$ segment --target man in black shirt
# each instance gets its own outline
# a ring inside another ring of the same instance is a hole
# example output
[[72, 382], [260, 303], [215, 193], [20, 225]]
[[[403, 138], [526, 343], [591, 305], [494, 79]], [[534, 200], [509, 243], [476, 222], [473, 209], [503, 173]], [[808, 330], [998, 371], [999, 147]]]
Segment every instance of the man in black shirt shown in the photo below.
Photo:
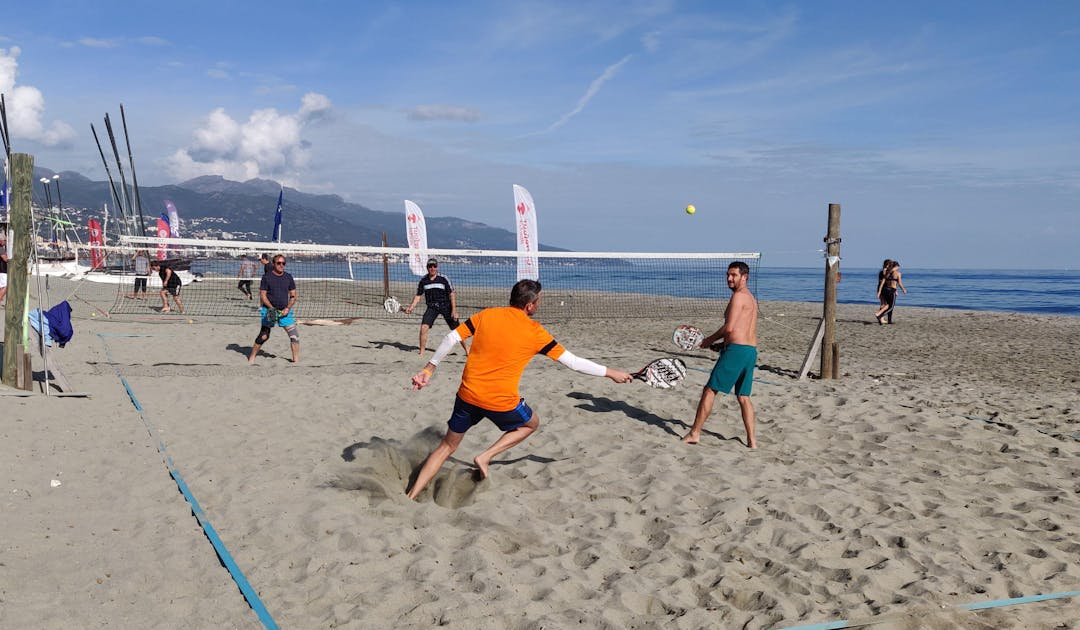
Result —
[[180, 296], [182, 284], [180, 277], [167, 265], [155, 260], [150, 263], [151, 270], [157, 272], [162, 283], [162, 287], [160, 291], [163, 306], [160, 312], [167, 313], [171, 311], [168, 302], [168, 296], [171, 294], [180, 314], [184, 312]]
[[426, 341], [429, 329], [441, 314], [452, 331], [459, 325], [454, 289], [449, 279], [438, 274], [438, 261], [433, 258], [427, 261], [427, 274], [419, 281], [416, 295], [410, 305], [403, 310], [411, 314], [420, 301], [421, 295], [425, 298], [427, 307], [423, 317], [419, 335], [419, 353], [422, 357], [426, 351]]
[[268, 340], [272, 326], [281, 326], [289, 336], [293, 363], [299, 361], [299, 341], [298, 330], [293, 311], [297, 298], [296, 285], [292, 276], [285, 271], [286, 258], [279, 254], [274, 257], [271, 271], [263, 275], [260, 284], [261, 328], [249, 356], [249, 364], [253, 364], [262, 344]]

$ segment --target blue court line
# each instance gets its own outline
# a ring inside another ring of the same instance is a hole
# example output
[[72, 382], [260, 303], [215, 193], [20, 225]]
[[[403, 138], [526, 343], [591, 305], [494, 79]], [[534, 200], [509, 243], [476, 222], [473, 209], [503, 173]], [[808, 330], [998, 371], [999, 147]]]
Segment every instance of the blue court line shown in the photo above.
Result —
[[[1071, 591], [1058, 593], [1014, 598], [955, 605], [954, 608], [960, 608], [970, 610], [977, 610], [1050, 600], [1080, 596], [1080, 591]], [[871, 619], [857, 622], [841, 621], [826, 622], [813, 624], [787, 627], [782, 630], [830, 630], [871, 625], [897, 620], [894, 615], [890, 615], [878, 621]]]
[[203, 529], [205, 534], [213, 546], [220, 560], [224, 564], [248, 603], [265, 627], [270, 630], [278, 630], [278, 626], [269, 613], [218, 535], [203, 510], [183, 479], [152, 424], [145, 416], [144, 410], [120, 369], [113, 359], [104, 334], [98, 334], [105, 348], [107, 359], [113, 366], [121, 382], [147, 430], [156, 443], [158, 452], [163, 458], [170, 474], [178, 488], [190, 505], [193, 514]]

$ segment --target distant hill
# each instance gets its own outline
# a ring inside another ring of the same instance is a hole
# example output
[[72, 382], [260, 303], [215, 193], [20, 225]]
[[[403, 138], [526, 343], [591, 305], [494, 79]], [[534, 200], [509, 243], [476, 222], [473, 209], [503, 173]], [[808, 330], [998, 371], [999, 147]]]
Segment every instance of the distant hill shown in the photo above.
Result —
[[[156, 226], [156, 219], [165, 211], [165, 200], [171, 200], [179, 210], [185, 237], [221, 239], [225, 235], [240, 240], [269, 241], [280, 185], [264, 178], [241, 182], [230, 181], [218, 176], [202, 176], [179, 184], [153, 187], [139, 186], [139, 196], [147, 227]], [[404, 212], [376, 211], [359, 204], [347, 202], [337, 195], [315, 195], [285, 187], [285, 236], [287, 241], [345, 245], [379, 245], [384, 231], [391, 246], [405, 247]], [[516, 249], [516, 235], [510, 231], [454, 217], [427, 216], [428, 245], [432, 248], [510, 250]], [[82, 227], [90, 216], [100, 217], [103, 204], [115, 207], [107, 181], [93, 181], [76, 172], [60, 172], [60, 191], [65, 208], [76, 208], [73, 219]], [[34, 168], [34, 182], [43, 177], [52, 178], [55, 172], [45, 168]], [[41, 184], [35, 184], [33, 196], [37, 204], [45, 198]], [[542, 250], [566, 251], [542, 243]]]

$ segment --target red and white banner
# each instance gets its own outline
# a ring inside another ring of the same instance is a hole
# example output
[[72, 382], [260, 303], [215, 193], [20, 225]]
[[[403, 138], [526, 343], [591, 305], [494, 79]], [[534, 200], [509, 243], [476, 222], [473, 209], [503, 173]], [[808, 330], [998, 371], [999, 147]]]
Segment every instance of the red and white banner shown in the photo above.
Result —
[[102, 248], [104, 244], [103, 234], [101, 225], [96, 219], [89, 219], [88, 224], [88, 238], [90, 246], [90, 257], [91, 269], [99, 269], [104, 266], [105, 258], [104, 250]]
[[514, 184], [513, 188], [514, 192], [518, 258], [517, 259], [517, 280], [528, 279], [539, 280], [539, 270], [537, 253], [539, 245], [537, 227], [537, 219], [535, 205], [529, 192], [524, 187]]
[[410, 270], [417, 276], [426, 275], [426, 257], [427, 243], [426, 222], [421, 209], [417, 204], [409, 200], [405, 200], [406, 233], [408, 245], [410, 250], [409, 261]]
[[[170, 231], [168, 222], [162, 218], [157, 219], [157, 238], [170, 238]], [[164, 243], [160, 243], [157, 248], [156, 255], [157, 260], [163, 260], [167, 259], [168, 245]]]

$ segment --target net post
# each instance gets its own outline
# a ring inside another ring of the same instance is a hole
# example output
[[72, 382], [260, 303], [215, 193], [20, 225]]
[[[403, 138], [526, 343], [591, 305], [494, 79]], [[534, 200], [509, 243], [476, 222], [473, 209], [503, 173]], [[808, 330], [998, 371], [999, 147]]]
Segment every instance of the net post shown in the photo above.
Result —
[[24, 354], [28, 347], [27, 322], [29, 263], [32, 248], [31, 201], [34, 157], [28, 154], [16, 153], [10, 157], [11, 198], [9, 202], [9, 217], [12, 240], [9, 250], [12, 254], [8, 269], [8, 290], [6, 296], [3, 367], [2, 382], [10, 387], [21, 388], [19, 377]]
[[840, 204], [832, 204], [828, 204], [828, 232], [824, 240], [826, 244], [826, 260], [823, 313], [824, 333], [822, 339], [820, 373], [822, 379], [831, 379], [836, 378], [833, 363], [833, 346], [835, 342], [836, 309], [837, 295], [837, 281], [839, 265], [840, 240]]
[[[382, 257], [383, 263], [383, 294], [384, 299], [390, 296], [389, 283], [389, 275], [388, 256], [385, 252]], [[382, 236], [382, 247], [387, 249], [388, 245], [387, 233], [383, 231]]]

